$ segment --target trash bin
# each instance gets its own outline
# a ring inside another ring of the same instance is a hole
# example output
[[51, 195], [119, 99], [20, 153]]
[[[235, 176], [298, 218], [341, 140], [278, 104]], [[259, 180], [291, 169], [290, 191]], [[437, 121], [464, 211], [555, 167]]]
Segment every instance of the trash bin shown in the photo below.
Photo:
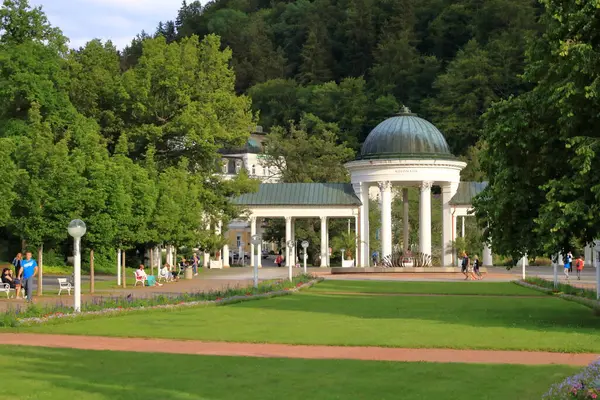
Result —
[[185, 269], [185, 273], [184, 278], [187, 280], [189, 280], [193, 279], [193, 271], [192, 267], [188, 267]]

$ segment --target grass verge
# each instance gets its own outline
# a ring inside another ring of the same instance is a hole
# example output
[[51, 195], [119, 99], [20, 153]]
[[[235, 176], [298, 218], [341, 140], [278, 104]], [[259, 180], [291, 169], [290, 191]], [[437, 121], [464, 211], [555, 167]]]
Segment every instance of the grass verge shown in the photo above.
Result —
[[539, 398], [550, 384], [576, 371], [574, 367], [468, 364], [417, 363], [340, 360], [315, 360], [158, 354], [19, 347], [12, 347], [10, 357], [0, 357], [0, 367], [8, 371], [18, 385], [0, 385], [0, 398], [7, 399], [43, 398], [47, 400], [74, 398], [81, 400], [211, 399], [236, 400], [241, 398], [260, 399], [319, 400], [342, 399], [443, 399], [450, 400], [481, 399], [494, 400]]
[[327, 295], [309, 292], [302, 292], [296, 295], [235, 304], [222, 307], [207, 307], [179, 309], [159, 314], [153, 311], [129, 315], [26, 328], [21, 331], [86, 335], [171, 338], [177, 339], [298, 344], [377, 346], [423, 348], [522, 350], [568, 352], [600, 352], [600, 320], [586, 307], [551, 297], [509, 297], [411, 296]]

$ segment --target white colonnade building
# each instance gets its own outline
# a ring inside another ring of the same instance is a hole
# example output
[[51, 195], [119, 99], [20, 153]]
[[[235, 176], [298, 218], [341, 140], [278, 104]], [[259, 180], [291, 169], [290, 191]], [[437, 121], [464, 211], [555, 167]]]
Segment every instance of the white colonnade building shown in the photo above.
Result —
[[[360, 265], [369, 265], [370, 252], [368, 236], [369, 230], [369, 192], [374, 186], [380, 191], [381, 217], [381, 258], [391, 255], [393, 250], [392, 225], [392, 187], [402, 188], [404, 210], [403, 225], [404, 237], [408, 237], [408, 187], [418, 187], [420, 192], [419, 211], [419, 252], [432, 255], [431, 194], [433, 185], [441, 187], [442, 203], [442, 266], [452, 266], [453, 260], [451, 249], [453, 238], [453, 219], [450, 201], [457, 192], [460, 181], [460, 172], [467, 165], [452, 154], [442, 133], [432, 124], [406, 109], [382, 122], [371, 131], [364, 143], [357, 160], [345, 164], [351, 175], [352, 185], [362, 204], [359, 213], [359, 230], [361, 239], [359, 253]], [[404, 240], [404, 250], [408, 250], [408, 241]]]
[[[351, 183], [311, 183], [307, 184], [261, 183], [258, 193], [244, 194], [233, 201], [245, 209], [244, 219], [249, 222], [251, 234], [259, 233], [263, 218], [283, 218], [287, 221], [285, 243], [295, 243], [291, 249], [285, 246], [286, 262], [296, 262], [296, 250], [298, 241], [295, 236], [294, 221], [300, 218], [321, 218], [321, 267], [329, 266], [329, 247], [328, 220], [332, 218], [354, 219], [354, 227], [357, 239], [354, 266], [367, 268], [371, 262], [371, 251], [378, 250], [380, 258], [391, 256], [396, 242], [392, 236], [392, 212], [393, 188], [401, 189], [403, 200], [403, 251], [409, 250], [408, 238], [409, 234], [409, 188], [419, 188], [419, 233], [418, 250], [424, 254], [432, 256], [432, 188], [440, 188], [442, 204], [441, 264], [446, 267], [455, 266], [455, 261], [452, 249], [457, 229], [457, 217], [471, 215], [472, 198], [486, 186], [482, 183], [460, 182], [460, 174], [467, 164], [453, 155], [442, 133], [432, 124], [404, 108], [400, 113], [382, 122], [372, 130], [363, 144], [358, 158], [346, 164], [351, 177]], [[370, 249], [369, 239], [369, 199], [373, 197], [373, 192], [377, 192], [380, 203], [381, 229], [380, 233], [381, 249]], [[483, 265], [491, 265], [491, 250], [487, 246], [483, 252]], [[256, 253], [253, 247], [250, 252], [254, 258]], [[222, 253], [229, 254], [228, 247]]]

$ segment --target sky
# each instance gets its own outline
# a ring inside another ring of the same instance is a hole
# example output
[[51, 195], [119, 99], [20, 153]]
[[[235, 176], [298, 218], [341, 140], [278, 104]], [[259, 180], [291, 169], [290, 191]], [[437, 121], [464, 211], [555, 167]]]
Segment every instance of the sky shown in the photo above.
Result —
[[98, 38], [105, 40], [111, 39], [116, 47], [121, 49], [131, 42], [134, 36], [144, 30], [148, 33], [154, 33], [160, 21], [174, 20], [181, 5], [182, 0], [30, 0], [30, 6], [41, 6], [53, 26], [60, 28], [65, 36], [70, 39], [70, 47], [75, 48], [82, 46], [91, 39]]

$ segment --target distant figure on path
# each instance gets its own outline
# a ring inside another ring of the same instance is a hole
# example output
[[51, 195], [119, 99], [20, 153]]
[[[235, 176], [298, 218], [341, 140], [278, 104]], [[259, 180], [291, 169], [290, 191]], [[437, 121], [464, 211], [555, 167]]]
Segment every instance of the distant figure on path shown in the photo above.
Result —
[[568, 271], [569, 273], [573, 272], [573, 256], [571, 252], [569, 250], [566, 257], [568, 265]]
[[372, 254], [372, 258], [373, 266], [377, 266], [378, 261], [379, 257], [379, 254], [377, 250], [374, 250]]
[[26, 292], [27, 299], [30, 303], [32, 301], [33, 293], [33, 278], [37, 275], [38, 269], [38, 265], [35, 259], [32, 259], [32, 254], [29, 250], [26, 254], [26, 259], [21, 261], [20, 276], [16, 277], [20, 280], [22, 286]]
[[580, 280], [581, 273], [584, 267], [584, 258], [580, 255], [577, 259], [575, 263], [576, 271], [577, 275], [577, 279]]
[[469, 258], [467, 253], [466, 250], [463, 254], [463, 256], [461, 266], [461, 271], [465, 276], [465, 280], [468, 280], [469, 278], [470, 259]]
[[198, 269], [199, 259], [196, 253], [193, 253], [193, 268], [194, 276], [197, 276], [198, 274]]
[[22, 253], [19, 252], [13, 260], [12, 263], [15, 269], [14, 278], [15, 289], [16, 293], [16, 297], [19, 298], [20, 293], [21, 289], [21, 283], [20, 276], [22, 257]]
[[565, 277], [565, 279], [569, 280], [569, 274], [570, 264], [568, 256], [565, 259], [564, 265], [564, 269], [563, 269]]
[[283, 258], [281, 254], [279, 254], [276, 259], [275, 261], [278, 267], [281, 267], [283, 262]]
[[479, 280], [483, 279], [483, 277], [480, 271], [480, 265], [481, 263], [477, 255], [474, 256], [473, 266], [473, 270], [475, 275]]
[[12, 263], [15, 269], [15, 277], [18, 277], [21, 267], [22, 257], [22, 253], [17, 253], [17, 254], [13, 260]]

